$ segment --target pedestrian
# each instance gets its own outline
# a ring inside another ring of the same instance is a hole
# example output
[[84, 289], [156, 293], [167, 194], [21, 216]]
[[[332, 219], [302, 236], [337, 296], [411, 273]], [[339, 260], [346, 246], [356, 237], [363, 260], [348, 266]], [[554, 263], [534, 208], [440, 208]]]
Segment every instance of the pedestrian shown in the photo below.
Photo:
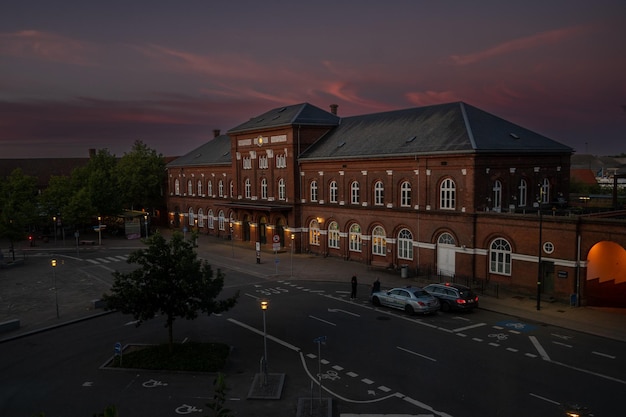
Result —
[[381, 288], [381, 285], [378, 277], [377, 277], [375, 282], [372, 285], [372, 294], [376, 292], [379, 292]]
[[356, 299], [357, 289], [357, 279], [356, 275], [353, 275], [351, 279], [351, 294], [350, 298], [352, 299]]

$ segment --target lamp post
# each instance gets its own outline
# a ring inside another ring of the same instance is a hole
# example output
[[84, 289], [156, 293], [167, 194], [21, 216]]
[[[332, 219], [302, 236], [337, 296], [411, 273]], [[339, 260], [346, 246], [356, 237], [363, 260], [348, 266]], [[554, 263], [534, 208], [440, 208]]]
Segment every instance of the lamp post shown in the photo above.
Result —
[[56, 228], [57, 224], [57, 220], [56, 216], [53, 216], [54, 230], [54, 242], [56, 247], [57, 239], [57, 232]]
[[321, 406], [322, 400], [322, 383], [321, 362], [321, 344], [326, 342], [327, 338], [326, 336], [321, 336], [314, 339], [314, 342], [318, 344], [318, 371], [319, 393], [319, 402]]
[[293, 258], [294, 250], [295, 236], [292, 232], [291, 237], [291, 274], [290, 274], [292, 279], [293, 277]]
[[98, 216], [98, 227], [99, 241], [99, 245], [101, 245], [101, 216]]
[[263, 381], [263, 385], [267, 385], [267, 372], [268, 364], [267, 357], [268, 359], [267, 352], [267, 342], [266, 319], [266, 312], [269, 306], [269, 302], [264, 300], [261, 303], [261, 309], [263, 313], [263, 324], [264, 346], [264, 355], [262, 363], [262, 371], [264, 376]]
[[55, 271], [57, 264], [57, 260], [52, 258], [51, 263], [53, 275], [53, 287], [55, 294], [56, 315], [57, 319], [60, 317], [59, 313], [58, 296], [56, 284], [56, 276]]
[[145, 227], [146, 239], [149, 237], [148, 224], [148, 216], [146, 213], [144, 216], [145, 223]]
[[538, 271], [537, 286], [537, 290], [536, 309], [539, 311], [541, 307], [540, 305], [541, 287], [543, 277], [542, 276], [542, 250], [543, 252], [542, 243], [542, 216], [541, 207], [539, 207], [539, 231], [538, 254]]

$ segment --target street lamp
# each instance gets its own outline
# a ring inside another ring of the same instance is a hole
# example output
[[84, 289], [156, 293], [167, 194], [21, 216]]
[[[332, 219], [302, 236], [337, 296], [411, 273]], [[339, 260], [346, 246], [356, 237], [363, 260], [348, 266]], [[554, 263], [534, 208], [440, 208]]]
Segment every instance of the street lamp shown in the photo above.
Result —
[[264, 299], [261, 303], [261, 309], [263, 313], [263, 323], [264, 345], [264, 355], [262, 363], [262, 368], [264, 379], [263, 385], [267, 385], [267, 376], [268, 378], [267, 372], [268, 364], [267, 357], [268, 359], [267, 352], [267, 342], [266, 319], [266, 312], [269, 306], [269, 302]]
[[295, 236], [292, 232], [291, 237], [291, 278], [293, 278], [293, 258], [294, 250]]
[[57, 260], [52, 258], [51, 263], [53, 274], [53, 287], [55, 294], [56, 315], [57, 319], [60, 317], [59, 313], [58, 296], [56, 284], [56, 276], [55, 271], [57, 264]]
[[149, 236], [148, 227], [148, 215], [146, 214], [144, 214], [145, 226], [146, 240]]
[[230, 230], [231, 248], [232, 256], [234, 259], [234, 236], [233, 231], [234, 233], [232, 218], [231, 221], [229, 223]]
[[99, 241], [99, 245], [101, 245], [101, 216], [98, 216], [98, 227]]
[[57, 239], [57, 232], [56, 228], [57, 224], [57, 220], [56, 216], [53, 216], [54, 230], [54, 242], [56, 247]]

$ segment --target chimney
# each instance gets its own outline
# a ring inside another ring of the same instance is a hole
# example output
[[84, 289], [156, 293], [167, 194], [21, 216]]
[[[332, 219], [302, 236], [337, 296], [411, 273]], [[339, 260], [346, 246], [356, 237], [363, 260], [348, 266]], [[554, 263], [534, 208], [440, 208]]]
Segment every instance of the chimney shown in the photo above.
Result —
[[216, 138], [221, 135], [220, 129], [215, 129], [213, 130], [214, 138]]
[[331, 112], [333, 115], [337, 115], [337, 113], [338, 105], [336, 104], [331, 104], [330, 107]]

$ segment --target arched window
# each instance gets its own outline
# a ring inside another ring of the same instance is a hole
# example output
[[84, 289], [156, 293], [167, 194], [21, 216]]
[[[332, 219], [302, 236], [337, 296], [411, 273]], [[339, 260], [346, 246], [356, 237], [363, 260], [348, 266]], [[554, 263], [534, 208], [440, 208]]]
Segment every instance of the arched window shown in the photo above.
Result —
[[229, 184], [229, 194], [231, 198], [234, 197], [234, 182], [231, 180]]
[[175, 179], [175, 186], [174, 184], [175, 191], [175, 195], [180, 195], [180, 183], [179, 179]]
[[500, 212], [502, 207], [502, 184], [500, 180], [496, 180], [494, 183], [493, 192], [493, 210], [497, 212]]
[[386, 256], [386, 233], [383, 227], [377, 225], [372, 232], [372, 254], [380, 256]]
[[266, 178], [262, 178], [261, 183], [261, 198], [263, 199], [267, 199], [268, 195], [268, 185], [267, 180]]
[[329, 194], [329, 199], [331, 203], [337, 203], [338, 201], [338, 186], [336, 181], [331, 181], [330, 184], [329, 188], [330, 196]]
[[246, 178], [245, 181], [244, 185], [245, 193], [245, 198], [250, 199], [251, 197], [251, 182], [249, 178]]
[[349, 250], [356, 252], [361, 252], [362, 242], [361, 228], [360, 225], [355, 223], [350, 226], [349, 235]]
[[511, 274], [511, 246], [507, 240], [499, 238], [494, 240], [490, 246], [490, 272], [498, 274], [509, 275]]
[[219, 180], [218, 187], [218, 191], [219, 197], [224, 197], [224, 187], [223, 180]]
[[204, 209], [200, 208], [198, 210], [198, 227], [204, 227], [204, 221], [203, 210]]
[[550, 201], [550, 183], [548, 179], [544, 177], [541, 188], [541, 202], [542, 204], [549, 203]]
[[444, 232], [439, 236], [438, 240], [438, 244], [443, 245], [449, 245], [456, 246], [456, 242], [455, 239], [450, 233]]
[[213, 193], [212, 182], [210, 179], [207, 184], [207, 194], [209, 197], [213, 197]]
[[401, 184], [401, 191], [400, 206], [403, 207], [410, 207], [411, 205], [411, 186], [410, 182], [406, 181]]
[[310, 186], [310, 201], [313, 202], [317, 202], [318, 200], [318, 186], [317, 181], [311, 181]]
[[192, 196], [193, 194], [193, 184], [191, 180], [188, 180], [187, 185], [187, 194], [188, 196]]
[[354, 204], [359, 204], [360, 202], [360, 189], [358, 181], [353, 181], [351, 184], [351, 203]]
[[442, 181], [440, 188], [440, 209], [455, 209], [456, 192], [456, 188], [455, 184], [453, 180], [448, 178]]
[[520, 207], [525, 207], [527, 204], [527, 193], [528, 189], [527, 182], [524, 178], [520, 180], [519, 191], [519, 203], [518, 203]]
[[338, 224], [336, 221], [333, 221], [329, 223], [328, 230], [328, 244], [329, 248], [333, 248], [338, 249], [340, 248], [340, 234]]
[[225, 219], [223, 210], [220, 210], [218, 213], [218, 227], [220, 231], [224, 231], [225, 229]]
[[278, 183], [278, 194], [279, 200], [283, 200], [283, 202], [286, 198], [286, 184], [284, 179], [282, 178], [281, 178]]
[[319, 246], [320, 244], [320, 231], [319, 224], [317, 220], [312, 220], [309, 225], [309, 243], [312, 245]]
[[195, 221], [194, 211], [192, 207], [189, 208], [188, 217], [188, 223], [191, 227], [192, 226], [195, 224], [194, 219]]
[[374, 186], [374, 204], [378, 206], [380, 206], [384, 205], [384, 186], [382, 181], [377, 181]]
[[213, 210], [210, 209], [208, 212], [207, 220], [209, 229], [214, 229], [214, 217]]
[[407, 229], [401, 229], [398, 235], [398, 258], [400, 259], [413, 260], [413, 240], [411, 232]]
[[198, 196], [202, 196], [202, 180], [198, 180], [197, 185], [197, 192]]

